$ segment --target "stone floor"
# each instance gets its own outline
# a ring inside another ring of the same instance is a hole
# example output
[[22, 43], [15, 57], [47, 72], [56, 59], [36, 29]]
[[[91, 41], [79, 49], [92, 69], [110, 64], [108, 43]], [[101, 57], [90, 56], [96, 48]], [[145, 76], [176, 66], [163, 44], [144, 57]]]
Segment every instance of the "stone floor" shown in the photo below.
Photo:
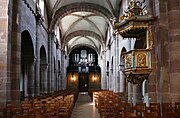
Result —
[[71, 116], [71, 118], [100, 118], [98, 111], [95, 107], [95, 106], [92, 101], [90, 97], [87, 93], [79, 93], [78, 100], [76, 102], [73, 112]]

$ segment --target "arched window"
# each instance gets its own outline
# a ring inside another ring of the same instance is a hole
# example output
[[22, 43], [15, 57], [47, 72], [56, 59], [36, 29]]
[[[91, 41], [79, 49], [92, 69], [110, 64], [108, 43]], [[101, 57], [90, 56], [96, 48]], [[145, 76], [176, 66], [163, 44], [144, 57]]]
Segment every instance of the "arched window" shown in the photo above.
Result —
[[148, 81], [146, 80], [144, 80], [142, 88], [142, 94], [144, 97], [147, 92], [148, 94]]

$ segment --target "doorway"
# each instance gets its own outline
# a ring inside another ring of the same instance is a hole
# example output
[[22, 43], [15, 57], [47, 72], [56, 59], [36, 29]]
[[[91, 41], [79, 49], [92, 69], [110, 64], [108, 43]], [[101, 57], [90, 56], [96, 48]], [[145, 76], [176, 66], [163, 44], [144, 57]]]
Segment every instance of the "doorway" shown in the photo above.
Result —
[[88, 74], [80, 74], [79, 77], [79, 92], [88, 92], [89, 85], [89, 81]]

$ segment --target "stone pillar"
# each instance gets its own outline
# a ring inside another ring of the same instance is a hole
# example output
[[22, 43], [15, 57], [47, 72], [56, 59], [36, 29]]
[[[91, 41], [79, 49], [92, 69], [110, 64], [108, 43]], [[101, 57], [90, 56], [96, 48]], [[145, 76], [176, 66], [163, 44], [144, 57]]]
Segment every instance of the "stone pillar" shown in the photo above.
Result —
[[[107, 89], [107, 81], [106, 72], [107, 68], [106, 70], [106, 64], [105, 51], [103, 51], [101, 56], [102, 56], [102, 58], [100, 57], [99, 61], [100, 59], [101, 72], [101, 82], [100, 80], [101, 84], [101, 89]], [[103, 69], [102, 70], [102, 68], [103, 68]]]
[[120, 89], [120, 51], [119, 46], [120, 48], [119, 43], [120, 42], [118, 37], [119, 35], [117, 31], [116, 36], [116, 57], [117, 55], [116, 62], [116, 68], [117, 78], [117, 82], [116, 80], [117, 84], [116, 87], [117, 85], [116, 90], [118, 93]]
[[67, 77], [67, 76], [66, 72], [67, 74], [66, 70], [67, 58], [65, 53], [64, 51], [63, 60], [64, 58], [63, 62], [64, 66], [63, 64], [63, 70], [64, 68], [63, 73], [62, 80], [63, 90], [66, 89]]
[[[56, 56], [54, 55], [55, 52], [54, 52], [55, 50], [54, 50], [54, 39], [55, 39], [55, 36], [54, 33], [51, 34], [51, 65], [50, 66], [51, 66], [51, 85], [50, 86], [51, 86], [51, 92], [54, 92], [55, 91], [55, 70], [54, 70], [54, 67], [55, 65], [54, 65], [55, 62], [54, 61], [56, 60], [54, 60], [54, 56]], [[54, 53], [53, 52], [54, 52]]]
[[125, 86], [126, 82], [124, 73], [122, 72], [124, 69], [124, 64], [122, 64], [123, 62], [122, 61], [124, 60], [121, 60], [120, 64], [121, 62], [120, 67], [120, 86], [119, 91], [120, 93], [124, 93], [125, 91]]
[[52, 42], [51, 44], [52, 40], [51, 42], [52, 38], [52, 34], [50, 33], [49, 32], [48, 39], [48, 61], [49, 65], [48, 70], [48, 90], [47, 90], [49, 94], [51, 91], [51, 82], [52, 74], [51, 70], [52, 68], [51, 64], [53, 63], [51, 63], [52, 57], [51, 59], [52, 53]]
[[40, 71], [41, 71], [40, 74], [41, 74], [40, 79], [40, 92], [43, 93], [47, 93], [47, 87], [48, 83], [47, 78], [47, 72], [48, 64], [41, 64]]
[[170, 85], [170, 96], [171, 102], [180, 102], [180, 68], [180, 34], [180, 1], [178, 0], [167, 0], [168, 10], [168, 41], [169, 61], [169, 67]]
[[[155, 58], [157, 63], [156, 66], [152, 65], [153, 68], [153, 72], [150, 74], [156, 74], [156, 78], [149, 76], [149, 95], [152, 99], [151, 102], [169, 102], [170, 98], [169, 93], [169, 81], [170, 81], [168, 69], [169, 53], [168, 48], [168, 30], [167, 23], [168, 25], [167, 12], [167, 0], [155, 0], [154, 6], [155, 10], [154, 15], [157, 16], [157, 20], [155, 20], [154, 25], [154, 38], [155, 49]], [[157, 95], [154, 93], [155, 91], [157, 94]]]
[[34, 73], [35, 63], [33, 62], [29, 62], [31, 63], [28, 63], [27, 67], [27, 71], [28, 75], [27, 76], [28, 80], [27, 85], [28, 83], [27, 87], [28, 85], [28, 95], [29, 97], [33, 97], [34, 95]]
[[[5, 37], [8, 39], [3, 41], [5, 41], [7, 43], [5, 47], [1, 47], [3, 52], [1, 53], [4, 54], [6, 54], [5, 58], [9, 61], [8, 62], [6, 66], [8, 69], [7, 75], [8, 83], [4, 82], [2, 83], [6, 83], [7, 86], [4, 88], [7, 88], [7, 92], [6, 90], [7, 96], [8, 98], [5, 99], [8, 101], [12, 101], [18, 103], [20, 103], [20, 72], [21, 68], [20, 68], [21, 58], [20, 54], [21, 48], [21, 43], [19, 29], [20, 24], [19, 21], [19, 9], [20, 1], [17, 2], [16, 0], [9, 0], [9, 7], [8, 11], [4, 12], [4, 16], [6, 16], [7, 12], [9, 16], [9, 20], [7, 23], [6, 20], [7, 17], [1, 17], [4, 18], [5, 22], [1, 22], [0, 24], [3, 25], [0, 27], [2, 28], [6, 31], [9, 25], [8, 33], [9, 33], [7, 38], [6, 35], [6, 33], [2, 33], [0, 37], [0, 40], [5, 38], [3, 37]], [[0, 8], [5, 8], [7, 2], [3, 1], [2, 5], [4, 5]], [[6, 53], [5, 49], [8, 49], [8, 53]], [[2, 57], [4, 55], [1, 55], [1, 56]], [[2, 11], [1, 14], [3, 14]], [[7, 70], [2, 71], [3, 72]], [[6, 28], [6, 24], [7, 26]]]
[[117, 44], [118, 46], [117, 41], [117, 34], [115, 33], [113, 37], [114, 38], [113, 41], [114, 39], [114, 44], [113, 49], [114, 47], [114, 53], [115, 51], [113, 58], [114, 60], [113, 61], [114, 65], [113, 63], [114, 68], [113, 71], [114, 75], [113, 73], [114, 76], [113, 79], [114, 77], [113, 82], [113, 91], [116, 92], [117, 92], [118, 88], [117, 90], [118, 86], [118, 78], [119, 80], [118, 75], [118, 55], [117, 51], [118, 49]]
[[[1, 12], [0, 17], [0, 76], [1, 74], [0, 81], [0, 107], [3, 108], [4, 108], [6, 103], [7, 97], [7, 88], [6, 84], [8, 83], [8, 79], [6, 78], [9, 78], [7, 72], [8, 74], [8, 70], [7, 66], [9, 62], [8, 63], [7, 57], [8, 59], [8, 53], [7, 55], [8, 50], [7, 46], [8, 40], [8, 14], [7, 16], [8, 10], [8, 2], [10, 1], [6, 1], [2, 0], [4, 1], [0, 1], [0, 14]], [[11, 3], [9, 6], [9, 9], [11, 9]]]
[[58, 90], [61, 90], [61, 72], [59, 67], [58, 72]]
[[133, 87], [133, 103], [136, 104], [134, 103], [138, 103], [142, 102], [142, 95], [141, 91], [142, 87], [141, 85], [134, 84]]
[[[37, 97], [40, 93], [40, 75], [39, 77], [40, 73], [39, 74], [40, 70], [40, 60], [38, 55], [36, 60], [35, 67], [35, 95], [37, 95]], [[38, 50], [38, 49], [37, 48], [37, 50]]]
[[36, 62], [36, 63], [35, 67], [36, 65], [35, 70], [35, 95], [39, 95], [40, 93], [40, 75], [39, 77], [40, 73], [39, 74], [40, 71], [40, 49], [39, 51], [40, 47], [40, 43], [39, 39], [38, 39], [40, 34], [38, 33], [40, 33], [39, 28], [40, 30], [40, 24], [37, 20], [36, 23], [36, 59], [37, 57]]
[[133, 93], [132, 88], [133, 90], [132, 85], [130, 82], [127, 82], [128, 85], [127, 88], [128, 86], [127, 90], [128, 94], [127, 92], [128, 98], [128, 102], [132, 102], [132, 91]]

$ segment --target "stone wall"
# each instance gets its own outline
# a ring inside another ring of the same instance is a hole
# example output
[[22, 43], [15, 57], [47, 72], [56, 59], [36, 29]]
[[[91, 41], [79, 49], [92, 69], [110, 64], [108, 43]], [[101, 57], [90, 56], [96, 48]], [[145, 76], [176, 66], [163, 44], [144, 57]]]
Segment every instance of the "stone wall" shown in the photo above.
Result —
[[180, 32], [180, 21], [179, 23], [180, 17], [180, 1], [176, 0], [171, 1], [169, 0], [155, 0], [154, 7], [154, 15], [158, 17], [157, 18], [154, 25], [155, 45], [154, 59], [156, 62], [156, 67], [155, 65], [153, 66], [155, 69], [154, 73], [157, 75], [153, 76], [155, 78], [154, 83], [157, 83], [153, 86], [152, 84], [153, 78], [151, 79], [151, 83], [149, 87], [150, 89], [151, 94], [153, 92], [151, 91], [157, 92], [157, 98], [157, 102], [166, 102], [173, 101], [171, 102], [179, 101], [180, 99], [180, 95], [178, 91], [180, 91], [180, 86], [179, 88], [178, 83], [180, 83], [180, 77], [179, 70], [180, 66], [178, 62], [180, 57], [179, 48], [180, 40], [179, 42]]

